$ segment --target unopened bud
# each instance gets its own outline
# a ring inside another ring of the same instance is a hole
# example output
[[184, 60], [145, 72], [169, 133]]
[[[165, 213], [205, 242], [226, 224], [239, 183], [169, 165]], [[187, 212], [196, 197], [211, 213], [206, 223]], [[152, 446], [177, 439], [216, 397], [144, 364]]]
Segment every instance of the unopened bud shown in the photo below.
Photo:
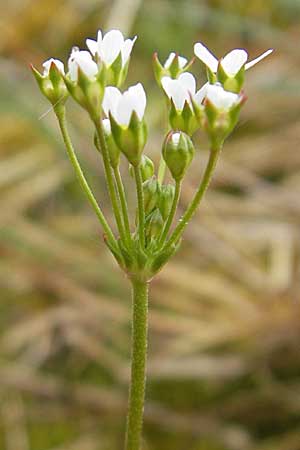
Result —
[[180, 181], [185, 174], [193, 158], [195, 152], [193, 143], [189, 136], [183, 132], [170, 132], [167, 136], [163, 148], [163, 156], [166, 163], [175, 181]]

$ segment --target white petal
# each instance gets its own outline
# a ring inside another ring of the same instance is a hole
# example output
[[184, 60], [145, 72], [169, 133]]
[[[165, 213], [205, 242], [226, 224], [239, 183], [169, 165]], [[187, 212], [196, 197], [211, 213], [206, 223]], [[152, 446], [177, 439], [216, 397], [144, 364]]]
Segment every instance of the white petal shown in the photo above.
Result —
[[164, 90], [170, 99], [172, 99], [176, 108], [176, 109], [181, 110], [183, 109], [185, 101], [189, 101], [189, 96], [188, 92], [180, 82], [178, 79], [172, 79], [169, 77], [163, 77], [161, 80], [162, 86]]
[[178, 145], [180, 138], [181, 134], [178, 132], [174, 133], [173, 133], [171, 137], [172, 142], [175, 146]]
[[228, 53], [225, 57], [221, 59], [221, 63], [222, 67], [227, 75], [233, 76], [237, 74], [239, 71], [245, 64], [248, 58], [248, 55], [246, 51], [242, 49], [235, 49]]
[[[136, 112], [140, 120], [144, 119], [143, 118], [146, 106], [146, 94], [144, 89], [141, 83], [139, 83], [134, 86], [130, 87], [127, 92], [130, 97], [132, 102], [133, 108]], [[125, 92], [124, 95], [126, 94]]]
[[116, 112], [116, 116], [115, 118], [118, 123], [127, 127], [129, 124], [132, 113], [134, 109], [135, 103], [134, 97], [130, 95], [128, 91], [126, 91], [123, 95], [118, 104], [118, 107]]
[[137, 36], [136, 36], [132, 39], [126, 39], [123, 46], [121, 50], [123, 67], [126, 64], [129, 58], [134, 44], [137, 38]]
[[180, 83], [183, 87], [186, 91], [192, 95], [194, 95], [196, 90], [196, 82], [195, 78], [191, 73], [187, 72], [183, 73], [178, 77], [179, 84]]
[[194, 100], [196, 104], [200, 106], [205, 98], [207, 93], [207, 89], [209, 85], [209, 83], [207, 82], [201, 87], [193, 97]]
[[94, 57], [98, 50], [98, 45], [97, 41], [91, 39], [87, 39], [86, 42], [86, 44], [88, 48]]
[[218, 59], [201, 43], [196, 43], [194, 46], [194, 52], [197, 57], [213, 72], [217, 72], [218, 63]]
[[206, 98], [213, 103], [216, 108], [223, 109], [227, 110], [231, 108], [234, 104], [238, 102], [239, 98], [239, 95], [225, 90], [223, 88], [221, 85], [213, 85], [209, 84], [207, 88]]
[[42, 64], [43, 68], [44, 68], [43, 75], [46, 76], [49, 74], [49, 71], [52, 63], [54, 63], [59, 71], [63, 74], [65, 73], [64, 67], [64, 63], [58, 59], [50, 58]]
[[104, 59], [105, 64], [110, 65], [113, 63], [119, 54], [124, 43], [124, 39], [122, 33], [118, 30], [112, 30], [106, 33], [102, 41], [101, 46], [101, 52], [100, 56]]
[[110, 120], [108, 119], [103, 119], [102, 122], [104, 131], [106, 135], [110, 135], [111, 133], [111, 127]]
[[111, 86], [109, 86], [105, 88], [103, 101], [102, 103], [102, 107], [104, 112], [106, 116], [108, 116], [110, 111], [115, 119], [116, 119], [116, 113], [119, 101], [121, 100], [122, 96], [122, 95], [118, 88]]
[[68, 63], [70, 76], [73, 81], [77, 81], [78, 75], [78, 66], [85, 74], [85, 75], [91, 78], [95, 76], [98, 72], [98, 68], [97, 64], [93, 60], [90, 53], [87, 51], [83, 51], [73, 50], [69, 59]]
[[[165, 62], [164, 66], [167, 70], [169, 68], [173, 61], [176, 55], [175, 52], [171, 52], [166, 61]], [[189, 61], [185, 58], [181, 56], [178, 56], [178, 60], [179, 68], [182, 69], [187, 63]]]
[[102, 31], [99, 29], [97, 33], [97, 42], [99, 45], [102, 41]]
[[273, 49], [269, 49], [261, 55], [253, 60], [247, 63], [246, 62], [245, 68], [246, 70], [257, 64], [259, 62], [273, 52]]

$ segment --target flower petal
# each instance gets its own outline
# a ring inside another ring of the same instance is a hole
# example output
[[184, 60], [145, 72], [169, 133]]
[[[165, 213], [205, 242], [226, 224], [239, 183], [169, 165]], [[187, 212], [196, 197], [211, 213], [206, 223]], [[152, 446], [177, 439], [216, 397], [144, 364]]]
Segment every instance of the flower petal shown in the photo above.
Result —
[[[171, 52], [168, 57], [164, 64], [164, 68], [168, 69], [172, 63], [176, 55], [176, 53], [175, 52]], [[187, 63], [189, 61], [185, 58], [181, 56], [178, 56], [178, 60], [179, 68], [182, 70]]]
[[143, 118], [146, 106], [146, 94], [142, 84], [140, 83], [139, 83], [134, 86], [130, 87], [127, 92], [129, 92], [128, 93], [132, 99], [133, 108], [136, 112], [140, 120], [144, 119]]
[[89, 50], [94, 57], [97, 52], [98, 50], [98, 45], [97, 41], [90, 39], [86, 39], [86, 44]]
[[273, 52], [273, 49], [269, 49], [261, 55], [256, 58], [253, 60], [245, 64], [245, 68], [246, 70], [257, 64], [259, 62]]
[[87, 51], [81, 51], [77, 50], [73, 50], [68, 61], [69, 72], [70, 76], [73, 81], [77, 81], [78, 75], [78, 66], [84, 72], [86, 76], [91, 78], [97, 75], [99, 69], [97, 65], [93, 60], [90, 53]]
[[110, 135], [111, 133], [111, 127], [110, 120], [108, 119], [103, 119], [102, 122], [104, 131], [106, 135]]
[[122, 33], [118, 30], [112, 30], [105, 34], [99, 47], [101, 48], [100, 57], [102, 57], [105, 64], [110, 65], [113, 63], [119, 54], [124, 43], [124, 39]]
[[169, 77], [163, 77], [161, 80], [162, 86], [168, 97], [173, 100], [176, 109], [181, 110], [183, 109], [185, 101], [190, 101], [190, 100], [188, 92], [178, 79], [172, 79]]
[[122, 95], [118, 88], [111, 86], [109, 86], [105, 88], [103, 100], [102, 105], [103, 110], [106, 116], [108, 116], [110, 111], [113, 116], [116, 120], [116, 113], [118, 106], [118, 104], [122, 97]]
[[129, 58], [134, 44], [137, 38], [137, 36], [136, 36], [132, 39], [126, 39], [122, 48], [121, 47], [122, 60], [123, 66], [126, 64]]
[[226, 74], [234, 77], [245, 64], [248, 58], [248, 56], [247, 52], [243, 49], [234, 49], [226, 55], [225, 56], [225, 57], [221, 59], [221, 63], [222, 67], [226, 73]]
[[224, 109], [226, 110], [231, 108], [234, 104], [238, 102], [239, 98], [239, 95], [225, 90], [223, 88], [221, 85], [214, 85], [208, 84], [207, 89], [206, 98], [213, 103], [215, 107], [220, 109]]
[[183, 73], [178, 77], [179, 84], [180, 83], [183, 87], [186, 91], [192, 95], [194, 95], [196, 90], [196, 82], [195, 78], [191, 73], [187, 72]]
[[197, 57], [213, 72], [217, 72], [218, 63], [218, 59], [201, 43], [196, 43], [194, 46], [194, 52]]
[[49, 74], [49, 71], [52, 63], [54, 63], [59, 71], [63, 74], [65, 74], [64, 65], [64, 63], [58, 59], [50, 58], [42, 64], [43, 68], [44, 68], [43, 75], [46, 76]]
[[199, 89], [193, 97], [193, 99], [197, 105], [201, 105], [203, 101], [206, 96], [207, 92], [207, 89], [209, 85], [209, 83], [207, 82]]
[[118, 104], [118, 105], [115, 118], [119, 125], [128, 126], [130, 121], [131, 116], [134, 109], [135, 103], [134, 97], [130, 95], [128, 91], [126, 91], [121, 98]]

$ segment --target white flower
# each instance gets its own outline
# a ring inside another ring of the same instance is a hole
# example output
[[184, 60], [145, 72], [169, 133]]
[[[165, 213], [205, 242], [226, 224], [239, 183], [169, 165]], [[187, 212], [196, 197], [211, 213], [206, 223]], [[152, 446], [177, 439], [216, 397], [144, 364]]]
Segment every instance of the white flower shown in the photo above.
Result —
[[[164, 68], [167, 69], [170, 67], [173, 61], [176, 56], [176, 54], [175, 52], [171, 52], [168, 57], [164, 64]], [[179, 56], [178, 57], [178, 64], [180, 69], [183, 69], [185, 65], [186, 65], [188, 61], [185, 57]]]
[[54, 63], [58, 70], [63, 74], [65, 74], [64, 65], [64, 63], [57, 59], [51, 58], [47, 60], [42, 64], [43, 68], [44, 68], [43, 73], [44, 76], [48, 76], [49, 75], [49, 71], [52, 63]]
[[105, 113], [108, 117], [109, 111], [118, 124], [127, 127], [129, 124], [133, 111], [135, 111], [140, 121], [142, 120], [144, 115], [146, 104], [146, 95], [143, 87], [141, 83], [138, 83], [127, 90], [123, 93], [120, 92], [118, 88], [111, 86], [105, 88], [104, 96], [102, 106]]
[[[251, 61], [247, 63], [248, 57], [248, 53], [243, 49], [235, 49], [231, 51], [220, 60], [223, 68], [227, 75], [234, 77], [244, 65], [246, 70], [250, 68], [266, 57], [273, 52], [273, 48], [268, 50], [258, 57]], [[218, 72], [217, 71], [219, 60], [201, 43], [196, 43], [194, 46], [194, 52], [197, 57], [214, 73]]]
[[91, 54], [87, 51], [81, 51], [76, 48], [75, 47], [72, 51], [68, 61], [69, 74], [72, 81], [77, 81], [78, 77], [78, 68], [80, 68], [85, 75], [90, 78], [94, 78], [97, 74], [99, 70], [96, 62], [92, 60]]
[[219, 84], [212, 85], [208, 84], [206, 91], [206, 97], [215, 107], [219, 109], [228, 110], [240, 101], [240, 95], [227, 91]]
[[97, 41], [91, 39], [87, 39], [86, 42], [87, 46], [94, 57], [97, 53], [106, 66], [109, 66], [115, 61], [121, 51], [122, 63], [123, 68], [128, 60], [130, 56], [132, 49], [137, 37], [136, 36], [132, 39], [128, 39], [124, 40], [123, 34], [118, 30], [112, 30], [107, 33], [102, 37], [102, 33], [99, 29], [97, 36]]
[[103, 128], [106, 135], [110, 135], [111, 133], [111, 127], [110, 120], [106, 118], [102, 120]]
[[162, 86], [168, 97], [173, 100], [175, 106], [177, 110], [181, 111], [184, 107], [185, 102], [191, 104], [191, 96], [196, 102], [196, 103], [200, 104], [205, 96], [206, 84], [196, 93], [196, 81], [193, 75], [189, 72], [185, 72], [180, 75], [177, 79], [173, 79], [169, 77], [163, 77], [161, 81]]

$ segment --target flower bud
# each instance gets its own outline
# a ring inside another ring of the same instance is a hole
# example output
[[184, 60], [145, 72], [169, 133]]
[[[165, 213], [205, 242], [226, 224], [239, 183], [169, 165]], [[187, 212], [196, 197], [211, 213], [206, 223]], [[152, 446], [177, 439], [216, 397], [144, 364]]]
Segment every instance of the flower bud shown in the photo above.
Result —
[[163, 148], [163, 156], [166, 163], [175, 181], [180, 181], [183, 177], [193, 158], [195, 152], [193, 143], [189, 136], [182, 132], [170, 132], [167, 136]]
[[235, 126], [238, 120], [241, 107], [247, 98], [242, 94], [239, 95], [225, 90], [223, 88], [219, 83], [215, 85], [208, 85], [206, 94], [205, 105], [206, 122], [205, 127], [208, 133], [213, 148], [217, 148], [221, 146], [226, 138], [231, 132]]
[[170, 213], [175, 193], [175, 189], [174, 185], [170, 184], [165, 184], [167, 185], [162, 185], [161, 188], [158, 203], [158, 207], [163, 218], [165, 220], [167, 219]]
[[179, 56], [176, 52], [171, 52], [163, 66], [159, 60], [156, 52], [153, 56], [153, 62], [154, 74], [157, 82], [161, 87], [161, 81], [163, 77], [178, 78], [180, 74], [187, 71], [193, 65], [194, 59], [189, 62], [185, 57]]
[[141, 161], [142, 152], [147, 139], [147, 129], [143, 118], [146, 105], [146, 96], [142, 85], [140, 83], [131, 87], [122, 94], [117, 88], [110, 86], [106, 88], [103, 101], [103, 109], [105, 113], [110, 119], [111, 127], [113, 136], [116, 143], [122, 152], [133, 166], [138, 166]]
[[[142, 180], [143, 182], [147, 180], [153, 176], [154, 174], [154, 164], [152, 160], [148, 157], [146, 155], [142, 155], [140, 165]], [[132, 177], [134, 177], [134, 169], [132, 165], [131, 164], [129, 170]]]
[[43, 63], [44, 71], [42, 75], [31, 65], [31, 69], [36, 80], [43, 95], [55, 106], [59, 103], [60, 104], [64, 104], [68, 96], [68, 92], [65, 85], [63, 78], [64, 72], [64, 66], [62, 62], [56, 59], [51, 58]]
[[87, 39], [86, 42], [87, 46], [94, 57], [99, 58], [106, 68], [106, 85], [120, 87], [125, 80], [127, 75], [131, 51], [136, 40], [136, 36], [132, 39], [125, 39], [121, 32], [118, 30], [111, 30], [103, 36], [101, 30], [99, 30], [97, 36], [97, 40]]
[[105, 76], [105, 66], [99, 66], [92, 58], [89, 52], [85, 51], [81, 51], [75, 47], [73, 49], [68, 62], [69, 72], [64, 78], [65, 83], [69, 92], [72, 96], [83, 108], [87, 110], [93, 120], [100, 120], [101, 112], [101, 106], [104, 94]]
[[164, 222], [160, 212], [158, 208], [155, 208], [148, 217], [148, 219], [146, 225], [146, 234], [148, 239], [151, 240], [157, 238], [161, 233]]
[[153, 177], [147, 180], [143, 183], [144, 205], [146, 215], [150, 213], [157, 205], [159, 198], [160, 190], [160, 186], [156, 178], [153, 175]]

